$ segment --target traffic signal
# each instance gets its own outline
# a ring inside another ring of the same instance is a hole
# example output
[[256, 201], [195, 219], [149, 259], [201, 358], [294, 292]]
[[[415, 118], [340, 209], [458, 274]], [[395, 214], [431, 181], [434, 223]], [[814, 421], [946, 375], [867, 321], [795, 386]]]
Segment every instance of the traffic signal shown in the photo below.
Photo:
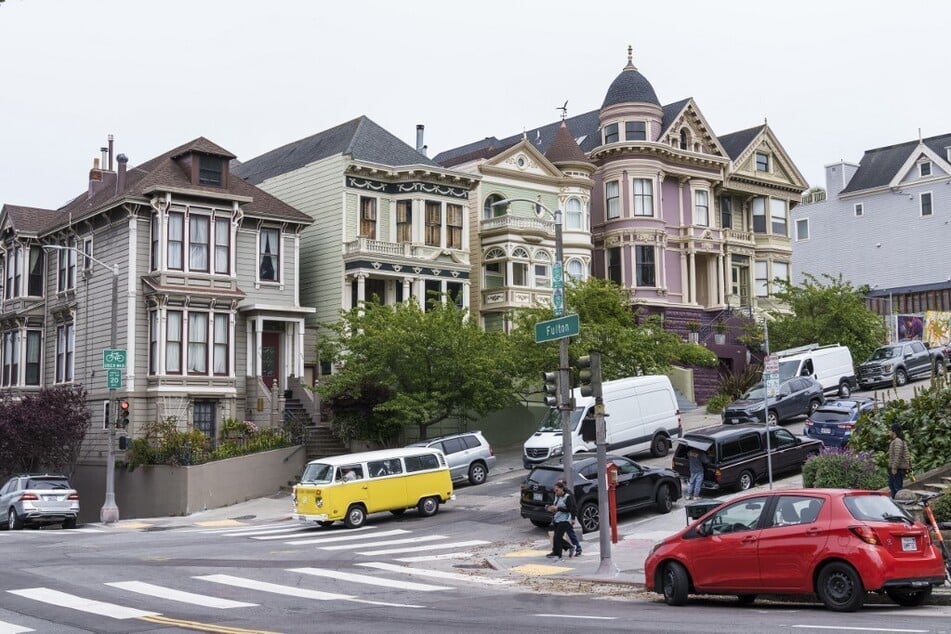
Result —
[[602, 396], [601, 385], [601, 361], [600, 352], [594, 351], [590, 351], [589, 355], [580, 357], [577, 361], [577, 365], [579, 369], [579, 387], [581, 395], [587, 397], [595, 397], [597, 398]]
[[130, 406], [129, 401], [123, 400], [119, 402], [119, 414], [117, 422], [117, 425], [124, 429], [128, 427], [130, 419]]
[[545, 395], [543, 401], [548, 407], [556, 407], [558, 403], [558, 371], [547, 371], [542, 373], [544, 383], [543, 392]]
[[120, 450], [124, 451], [128, 449], [129, 445], [129, 440], [128, 436], [120, 436], [118, 440], [118, 446]]

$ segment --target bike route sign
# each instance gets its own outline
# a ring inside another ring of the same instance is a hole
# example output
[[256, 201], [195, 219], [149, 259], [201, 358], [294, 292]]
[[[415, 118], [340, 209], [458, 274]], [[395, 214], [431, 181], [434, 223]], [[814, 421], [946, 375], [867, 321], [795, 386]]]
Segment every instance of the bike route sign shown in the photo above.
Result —
[[126, 367], [127, 351], [123, 349], [103, 349], [103, 369], [125, 369]]

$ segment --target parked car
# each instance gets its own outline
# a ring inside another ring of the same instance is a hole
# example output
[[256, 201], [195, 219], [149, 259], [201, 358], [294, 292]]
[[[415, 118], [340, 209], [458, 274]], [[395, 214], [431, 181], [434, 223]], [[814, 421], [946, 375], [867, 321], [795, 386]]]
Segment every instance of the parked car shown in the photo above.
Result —
[[[767, 426], [760, 424], [742, 425], [722, 425], [698, 429], [687, 433], [683, 438], [676, 441], [672, 468], [683, 478], [689, 477], [688, 448], [694, 447], [706, 452], [708, 459], [702, 491], [718, 491], [731, 488], [743, 491], [750, 488], [757, 482], [767, 478]], [[807, 458], [820, 452], [823, 445], [819, 440], [794, 435], [784, 428], [769, 427], [769, 452], [773, 475], [798, 471]]]
[[735, 594], [743, 604], [752, 603], [758, 594], [809, 595], [815, 593], [828, 609], [851, 612], [862, 606], [868, 592], [884, 593], [901, 606], [918, 606], [930, 596], [933, 587], [944, 583], [944, 565], [941, 553], [932, 545], [927, 527], [914, 520], [884, 492], [826, 489], [801, 489], [760, 492], [743, 496], [717, 508], [655, 546], [645, 562], [646, 588], [662, 594], [667, 604], [678, 606], [686, 603], [689, 594]]
[[[616, 466], [618, 471], [616, 498], [618, 514], [651, 507], [660, 513], [667, 513], [682, 495], [680, 479], [677, 474], [669, 469], [643, 466], [623, 456], [608, 455], [608, 461]], [[551, 525], [552, 513], [545, 509], [554, 499], [553, 484], [563, 478], [563, 464], [559, 458], [534, 466], [520, 487], [521, 516], [530, 520], [535, 526], [544, 527]], [[573, 495], [576, 503], [578, 518], [584, 533], [597, 531], [599, 527], [598, 484], [597, 454], [583, 452], [573, 455]]]
[[925, 346], [933, 353], [940, 353], [945, 361], [946, 370], [951, 370], [951, 345], [943, 344], [929, 345], [926, 341]]
[[808, 415], [825, 402], [822, 384], [809, 377], [793, 377], [781, 383], [775, 396], [765, 399], [763, 383], [756, 384], [738, 400], [728, 405], [724, 410], [722, 418], [724, 424], [736, 424], [762, 422], [768, 422], [773, 425], [801, 416]]
[[35, 474], [13, 476], [0, 490], [0, 510], [2, 510], [1, 522], [5, 523], [8, 530], [18, 530], [28, 526], [59, 524], [65, 529], [75, 528], [80, 508], [78, 492], [72, 488], [65, 475]]
[[823, 387], [825, 393], [836, 392], [841, 398], [848, 398], [857, 385], [852, 357], [848, 347], [837, 344], [827, 345], [811, 344], [773, 353], [779, 360], [779, 380], [784, 381], [795, 376], [804, 376], [816, 379]]
[[862, 397], [855, 397], [848, 399], [840, 399], [828, 402], [814, 411], [804, 423], [804, 434], [808, 437], [820, 440], [826, 447], [843, 447], [847, 445], [850, 438], [862, 413], [874, 411], [882, 407], [882, 403], [872, 398]]
[[909, 379], [929, 376], [933, 373], [942, 373], [946, 371], [946, 362], [941, 352], [936, 350], [928, 350], [921, 341], [908, 341], [882, 346], [876, 349], [868, 360], [858, 367], [858, 381], [861, 388], [866, 389], [882, 384], [905, 385]]
[[443, 436], [410, 444], [408, 447], [424, 447], [440, 449], [445, 455], [453, 481], [467, 480], [472, 484], [476, 485], [484, 483], [491, 469], [495, 466], [496, 460], [493, 449], [480, 431], [473, 431]]

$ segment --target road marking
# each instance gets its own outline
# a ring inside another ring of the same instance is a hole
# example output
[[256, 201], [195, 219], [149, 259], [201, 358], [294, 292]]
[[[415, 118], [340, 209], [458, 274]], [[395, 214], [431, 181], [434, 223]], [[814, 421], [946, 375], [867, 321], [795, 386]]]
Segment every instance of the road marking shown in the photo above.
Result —
[[372, 601], [359, 599], [351, 595], [326, 592], [304, 588], [288, 586], [221, 574], [193, 577], [198, 579], [231, 586], [294, 597], [325, 601], [338, 600], [388, 607], [422, 608], [426, 606]]
[[33, 632], [34, 630], [30, 628], [9, 623], [0, 621], [0, 634], [22, 634], [28, 632]]
[[158, 615], [159, 613], [135, 609], [115, 604], [88, 599], [43, 587], [16, 590], [9, 590], [10, 593], [26, 598], [49, 604], [116, 619], [127, 619]]
[[142, 620], [167, 625], [181, 626], [181, 629], [194, 630], [224, 634], [277, 634], [279, 633], [260, 630], [252, 630], [198, 622], [171, 618], [162, 616], [152, 616], [150, 617], [142, 617]]
[[442, 571], [433, 570], [419, 569], [380, 562], [370, 562], [366, 563], [358, 563], [355, 565], [405, 574], [444, 579], [456, 581], [482, 583], [488, 585], [509, 585], [512, 581], [501, 579], [489, 578]]
[[414, 590], [427, 592], [453, 589], [448, 586], [440, 586], [388, 579], [339, 571], [313, 568], [294, 568], [287, 571], [316, 576], [330, 578], [337, 580], [407, 590]]
[[[406, 538], [363, 543], [325, 546], [320, 547], [321, 550], [349, 550], [368, 547], [385, 546], [412, 543], [431, 541], [435, 541], [447, 539], [446, 536], [438, 535], [424, 536]], [[373, 537], [381, 536], [381, 534], [377, 534]]]
[[239, 526], [248, 527], [247, 523], [236, 520], [230, 519], [223, 519], [219, 520], [214, 520], [198, 521], [194, 522], [196, 526], [207, 527], [241, 527]]
[[841, 630], [850, 631], [875, 632], [908, 633], [925, 633], [930, 630], [910, 629], [878, 628], [860, 627], [838, 626], [815, 625], [797, 624], [789, 626], [792, 628], [805, 629]]
[[174, 589], [137, 581], [129, 581], [125, 582], [109, 582], [105, 585], [137, 593], [189, 604], [221, 609], [241, 607], [254, 607], [258, 604], [230, 600]]
[[[421, 546], [399, 548], [367, 551], [358, 551], [358, 555], [371, 556], [386, 555], [390, 554], [414, 552], [421, 552], [429, 550], [437, 550], [451, 548], [463, 548], [488, 544], [492, 542], [480, 540], [472, 540], [470, 541], [443, 543]], [[422, 539], [417, 539], [416, 541], [422, 541]], [[368, 544], [364, 544], [360, 546], [365, 546]]]
[[578, 619], [605, 620], [617, 620], [618, 617], [599, 616], [589, 615], [580, 615], [558, 614], [548, 614], [544, 613], [542, 614], [535, 614], [536, 617], [551, 618]]
[[[370, 538], [384, 537], [407, 534], [411, 531], [403, 529], [394, 529], [389, 531], [375, 532], [369, 535], [364, 534], [352, 535], [350, 530], [345, 534], [308, 539], [292, 540], [284, 542], [289, 545], [307, 545], [339, 542], [360, 540]], [[282, 536], [283, 539], [287, 539], [287, 536]]]
[[455, 552], [451, 553], [447, 553], [432, 555], [415, 556], [402, 558], [396, 558], [393, 560], [408, 563], [424, 562], [453, 559], [467, 559], [472, 557], [475, 555], [470, 552]]
[[[279, 523], [256, 525], [244, 525], [240, 527], [220, 528], [215, 529], [203, 528], [192, 528], [182, 529], [182, 532], [193, 532], [211, 534], [225, 534], [238, 533], [250, 530], [258, 530], [270, 528], [279, 528], [289, 526], [285, 520]], [[304, 528], [303, 524], [298, 524], [298, 528]]]

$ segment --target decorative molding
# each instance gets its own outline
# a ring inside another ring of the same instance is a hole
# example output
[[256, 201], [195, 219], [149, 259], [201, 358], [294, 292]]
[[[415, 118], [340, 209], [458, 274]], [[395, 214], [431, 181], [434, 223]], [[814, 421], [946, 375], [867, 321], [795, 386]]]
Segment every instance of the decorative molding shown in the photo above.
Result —
[[366, 190], [391, 194], [399, 194], [420, 192], [464, 200], [468, 200], [468, 189], [453, 187], [416, 181], [405, 183], [390, 183], [351, 176], [347, 176], [347, 187], [354, 189]]

